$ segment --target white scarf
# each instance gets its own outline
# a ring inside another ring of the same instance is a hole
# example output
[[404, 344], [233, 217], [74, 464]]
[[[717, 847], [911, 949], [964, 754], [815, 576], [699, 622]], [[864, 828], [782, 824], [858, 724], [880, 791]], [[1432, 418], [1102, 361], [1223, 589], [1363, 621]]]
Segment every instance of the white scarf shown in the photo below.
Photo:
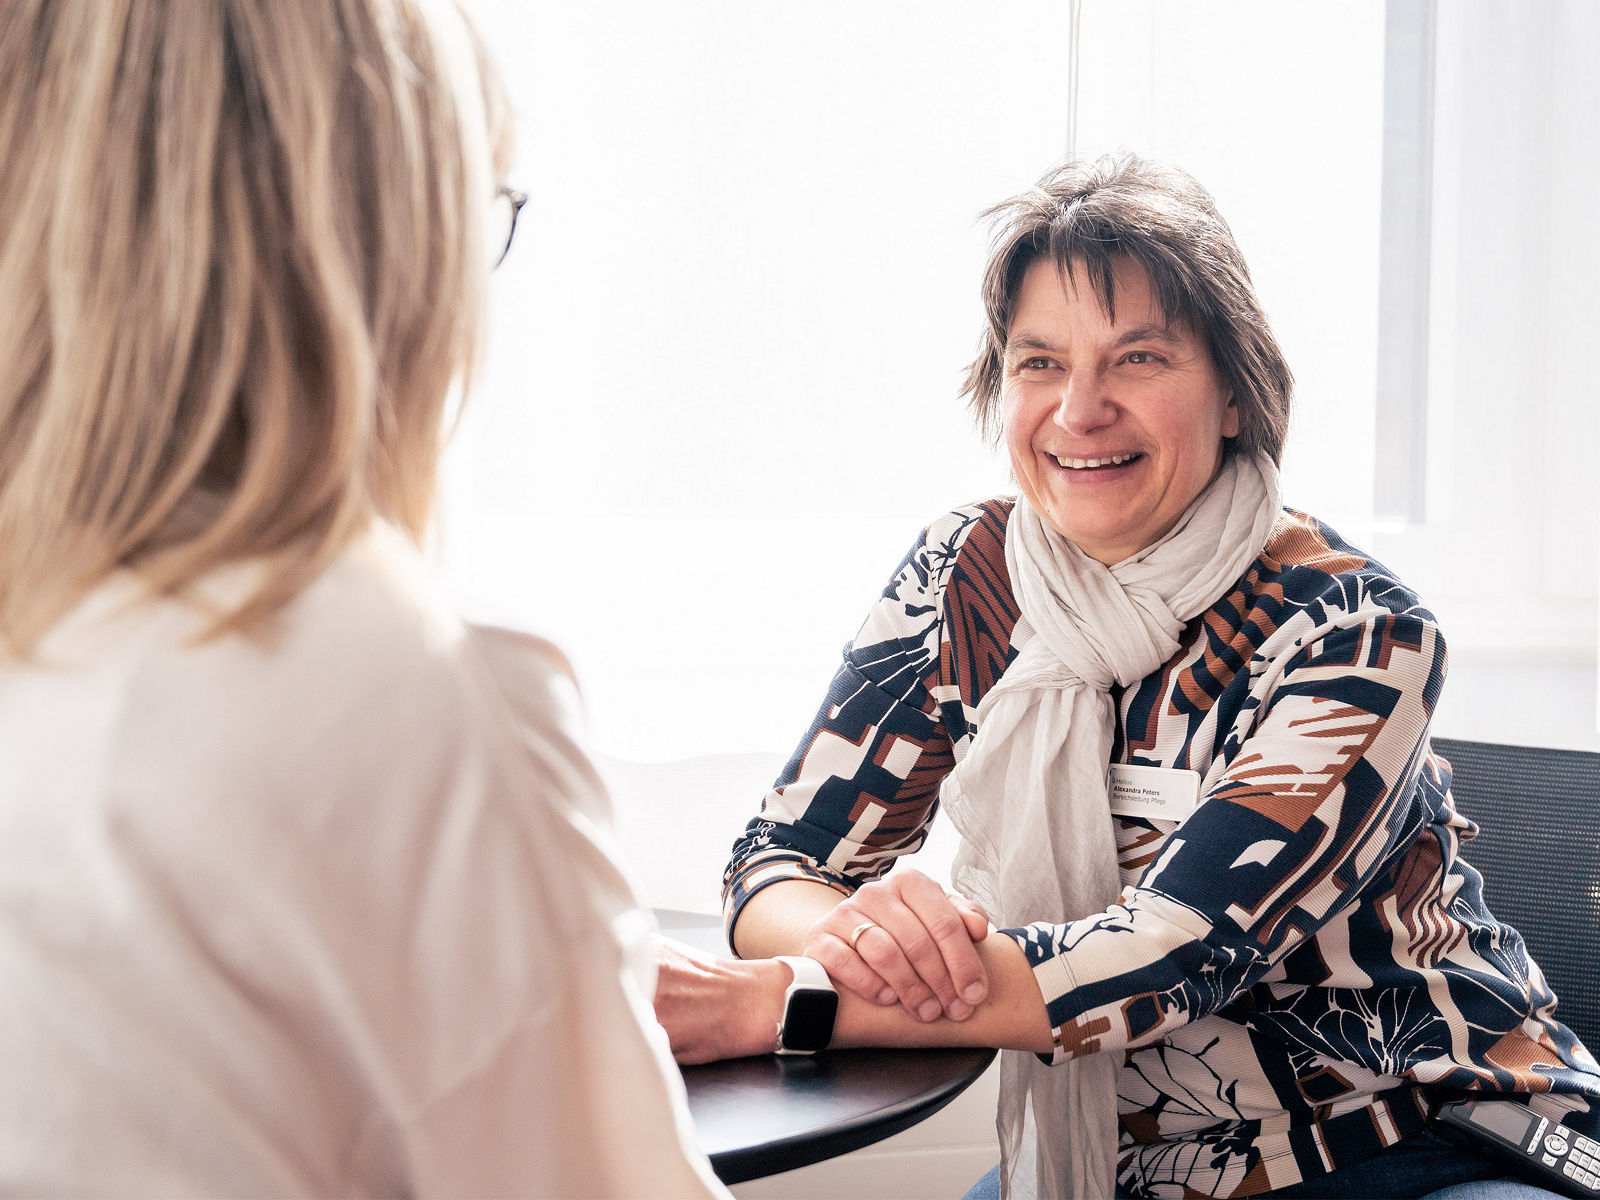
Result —
[[[1229, 590], [1259, 554], [1279, 511], [1279, 475], [1269, 459], [1230, 457], [1165, 538], [1108, 569], [1047, 525], [1025, 499], [1019, 498], [1006, 535], [1006, 560], [1021, 613], [1014, 641], [1033, 635], [977, 708], [977, 732], [964, 758], [943, 784], [941, 802], [963, 837], [951, 878], [956, 889], [982, 904], [998, 926], [1070, 922], [1114, 905], [1122, 888], [1106, 784], [1116, 716], [1109, 688], [1136, 684], [1178, 652], [1183, 628]], [[1004, 1196], [1106, 1198], [1113, 1196], [1117, 1143], [1117, 1070], [1121, 1055], [1092, 1054], [1049, 1067], [1031, 1053], [1003, 1052], [998, 1115]]]

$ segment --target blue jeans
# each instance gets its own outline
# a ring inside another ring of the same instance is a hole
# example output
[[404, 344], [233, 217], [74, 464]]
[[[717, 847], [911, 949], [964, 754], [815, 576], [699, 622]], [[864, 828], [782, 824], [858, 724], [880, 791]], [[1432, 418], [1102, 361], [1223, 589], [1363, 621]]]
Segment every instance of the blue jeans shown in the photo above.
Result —
[[[1487, 1200], [1558, 1200], [1560, 1195], [1510, 1175], [1497, 1161], [1443, 1140], [1428, 1128], [1375, 1155], [1317, 1178], [1260, 1195], [1256, 1200]], [[964, 1200], [999, 1200], [1000, 1188], [998, 1166], [970, 1188]], [[1119, 1187], [1116, 1200], [1135, 1200]]]

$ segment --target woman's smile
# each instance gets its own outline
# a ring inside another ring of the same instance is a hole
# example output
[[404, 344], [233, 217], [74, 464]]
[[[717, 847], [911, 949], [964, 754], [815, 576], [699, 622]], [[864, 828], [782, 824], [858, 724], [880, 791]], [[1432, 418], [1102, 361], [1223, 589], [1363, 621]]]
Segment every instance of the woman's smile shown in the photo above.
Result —
[[1136, 453], [1128, 453], [1083, 458], [1055, 455], [1057, 461], [1062, 468], [1075, 471], [1087, 471], [1106, 472], [1116, 468], [1131, 464], [1141, 456]]

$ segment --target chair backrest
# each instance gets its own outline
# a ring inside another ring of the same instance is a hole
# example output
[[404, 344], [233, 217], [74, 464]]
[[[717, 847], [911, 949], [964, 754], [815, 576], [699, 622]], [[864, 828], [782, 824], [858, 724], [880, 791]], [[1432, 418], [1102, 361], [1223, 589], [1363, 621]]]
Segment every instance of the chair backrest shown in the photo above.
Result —
[[1463, 845], [1462, 856], [1483, 874], [1485, 899], [1493, 915], [1518, 930], [1558, 997], [1557, 1017], [1574, 1031], [1592, 1052], [1600, 1052], [1600, 753], [1512, 746], [1435, 737], [1431, 745], [1453, 766], [1452, 792], [1458, 809], [1481, 827], [1479, 836]]

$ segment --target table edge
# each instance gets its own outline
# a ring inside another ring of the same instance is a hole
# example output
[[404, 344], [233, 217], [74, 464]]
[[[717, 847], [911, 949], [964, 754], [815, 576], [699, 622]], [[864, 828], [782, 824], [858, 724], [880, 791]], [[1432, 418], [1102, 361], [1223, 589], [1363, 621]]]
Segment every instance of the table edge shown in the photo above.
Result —
[[859, 1117], [767, 1142], [758, 1148], [737, 1148], [708, 1155], [717, 1177], [728, 1186], [809, 1166], [878, 1143], [920, 1122], [948, 1105], [987, 1071], [998, 1052], [988, 1047], [955, 1047], [982, 1057], [981, 1063], [956, 1085], [945, 1090], [912, 1098], [873, 1113], [870, 1118]]

